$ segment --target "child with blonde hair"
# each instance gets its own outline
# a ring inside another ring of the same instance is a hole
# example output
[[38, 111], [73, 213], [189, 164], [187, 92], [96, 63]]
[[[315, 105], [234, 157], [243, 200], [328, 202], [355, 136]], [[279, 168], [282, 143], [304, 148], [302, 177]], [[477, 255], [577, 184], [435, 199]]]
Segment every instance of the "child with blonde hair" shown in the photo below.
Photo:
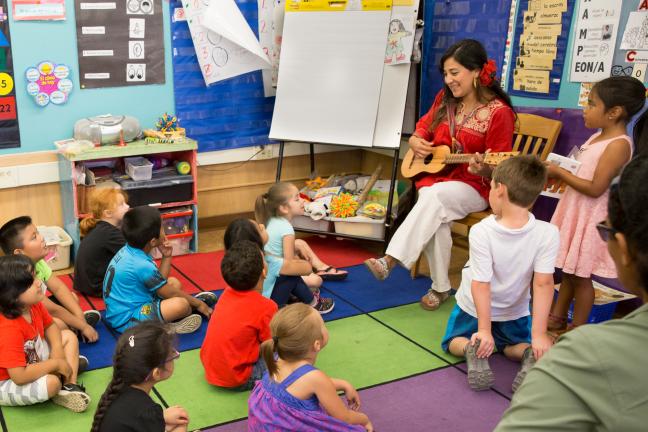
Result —
[[[266, 363], [268, 370], [256, 385], [249, 399], [248, 430], [253, 432], [271, 430], [312, 432], [319, 431], [374, 431], [368, 416], [358, 411], [361, 402], [358, 393], [350, 383], [344, 380], [331, 378], [313, 366], [318, 354], [328, 343], [328, 332], [321, 317], [315, 310], [301, 303], [296, 303], [279, 310], [270, 323], [272, 338], [261, 344], [261, 353]], [[338, 397], [337, 391], [344, 391], [348, 406]]]
[[255, 205], [255, 216], [257, 223], [265, 225], [268, 236], [268, 240], [264, 248], [265, 256], [268, 266], [268, 273], [263, 288], [263, 295], [275, 301], [280, 308], [288, 302], [290, 295], [294, 295], [300, 301], [316, 308], [320, 313], [325, 314], [333, 310], [334, 304], [333, 299], [320, 297], [319, 287], [322, 283], [322, 277], [312, 273], [315, 261], [321, 262], [309, 248], [301, 246], [307, 255], [308, 261], [297, 258], [297, 243], [291, 221], [294, 216], [303, 214], [304, 206], [299, 196], [299, 192], [296, 186], [290, 183], [279, 182], [271, 186], [267, 193], [260, 195], [257, 199]]
[[595, 84], [590, 93], [588, 103], [583, 112], [585, 127], [601, 130], [591, 136], [580, 148], [576, 158], [581, 164], [576, 175], [555, 165], [547, 165], [549, 177], [557, 179], [559, 185], [564, 183], [567, 187], [550, 222], [559, 227], [561, 243], [555, 267], [562, 268], [563, 276], [558, 298], [550, 316], [550, 330], [561, 332], [567, 328], [567, 315], [570, 304], [574, 300], [572, 327], [587, 323], [594, 300], [594, 291], [591, 278], [593, 274], [608, 278], [617, 278], [617, 272], [604, 242], [598, 235], [596, 225], [607, 216], [608, 189], [612, 181], [621, 171], [632, 155], [632, 140], [626, 133], [626, 124], [644, 105], [646, 99], [644, 84], [634, 77], [610, 77]]
[[101, 297], [103, 280], [109, 264], [113, 256], [127, 243], [120, 229], [124, 214], [129, 210], [126, 193], [120, 189], [114, 188], [98, 188], [92, 192], [89, 202], [89, 206], [91, 214], [80, 222], [80, 232], [82, 239], [75, 260], [74, 288], [78, 291], [91, 296]]

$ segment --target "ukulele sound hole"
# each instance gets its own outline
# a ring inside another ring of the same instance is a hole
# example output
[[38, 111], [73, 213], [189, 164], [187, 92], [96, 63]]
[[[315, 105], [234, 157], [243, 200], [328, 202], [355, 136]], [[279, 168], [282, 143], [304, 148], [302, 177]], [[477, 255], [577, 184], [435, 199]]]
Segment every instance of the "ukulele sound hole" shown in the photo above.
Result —
[[423, 161], [424, 164], [427, 165], [433, 160], [433, 154], [429, 154], [431, 155], [426, 156]]

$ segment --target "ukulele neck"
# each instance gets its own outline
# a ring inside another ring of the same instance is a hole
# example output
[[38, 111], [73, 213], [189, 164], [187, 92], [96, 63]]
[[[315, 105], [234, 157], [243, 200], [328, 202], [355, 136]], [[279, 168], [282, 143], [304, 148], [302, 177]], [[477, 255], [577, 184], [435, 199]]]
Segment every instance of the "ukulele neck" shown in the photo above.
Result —
[[458, 164], [469, 163], [471, 159], [473, 156], [473, 154], [447, 154], [443, 160], [444, 165], [445, 164]]

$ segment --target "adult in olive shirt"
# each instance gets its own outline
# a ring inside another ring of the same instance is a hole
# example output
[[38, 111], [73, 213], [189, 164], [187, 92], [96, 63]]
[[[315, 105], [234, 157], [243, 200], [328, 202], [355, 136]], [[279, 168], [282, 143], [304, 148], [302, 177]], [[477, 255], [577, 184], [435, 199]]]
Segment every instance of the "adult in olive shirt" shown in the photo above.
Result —
[[[618, 431], [627, 432], [648, 430], [648, 303], [623, 318], [596, 325], [582, 326], [564, 335], [535, 366], [528, 374], [497, 428], [496, 432], [521, 431]], [[648, 154], [633, 159], [623, 171], [619, 182], [611, 185], [608, 209], [608, 219], [597, 226], [601, 235], [605, 239], [623, 285], [644, 300], [648, 300], [648, 179]]]

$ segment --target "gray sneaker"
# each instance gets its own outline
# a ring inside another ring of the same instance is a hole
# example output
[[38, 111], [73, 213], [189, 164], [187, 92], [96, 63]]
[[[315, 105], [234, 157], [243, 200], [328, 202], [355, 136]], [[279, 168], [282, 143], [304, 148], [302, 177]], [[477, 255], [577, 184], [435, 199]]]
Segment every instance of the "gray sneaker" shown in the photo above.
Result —
[[87, 357], [83, 355], [79, 355], [78, 366], [77, 374], [81, 374], [81, 373], [86, 371], [89, 367], [89, 361]]
[[467, 344], [464, 350], [467, 366], [467, 377], [470, 388], [476, 391], [488, 390], [494, 383], [494, 374], [489, 365], [488, 358], [477, 358], [477, 352], [480, 342], [478, 339], [475, 345]]
[[177, 321], [169, 323], [169, 327], [172, 332], [178, 334], [185, 334], [192, 333], [199, 329], [202, 323], [202, 319], [201, 315], [197, 314], [192, 314]]
[[196, 299], [200, 300], [205, 303], [208, 307], [213, 309], [218, 300], [218, 296], [212, 292], [208, 291], [204, 291], [199, 293], [194, 296]]
[[531, 345], [524, 352], [521, 362], [521, 366], [512, 384], [512, 391], [516, 392], [524, 380], [527, 374], [531, 368], [535, 365], [536, 362]]

